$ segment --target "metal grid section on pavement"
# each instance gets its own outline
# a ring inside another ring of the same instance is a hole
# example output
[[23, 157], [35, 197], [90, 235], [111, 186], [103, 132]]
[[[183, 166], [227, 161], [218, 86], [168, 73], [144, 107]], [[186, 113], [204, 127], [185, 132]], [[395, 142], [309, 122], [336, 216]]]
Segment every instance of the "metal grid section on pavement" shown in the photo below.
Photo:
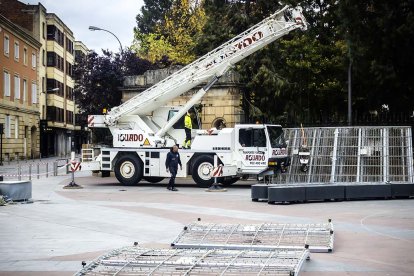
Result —
[[84, 275], [238, 275], [287, 275], [289, 276], [298, 275], [302, 265], [309, 255], [309, 251], [305, 249], [297, 250], [278, 249], [271, 251], [226, 250], [188, 249], [183, 250], [175, 249], [149, 249], [137, 247], [127, 247], [121, 249], [115, 250], [106, 255], [102, 256], [85, 267], [75, 275], [79, 276]]
[[217, 224], [195, 223], [187, 225], [171, 245], [175, 248], [217, 248], [240, 249], [271, 250], [276, 248], [299, 249], [304, 248], [308, 245], [310, 252], [330, 252], [333, 250], [334, 236], [333, 224], [330, 222], [319, 224], [278, 224], [274, 223], [252, 224]]
[[[275, 176], [272, 182], [277, 183], [331, 183], [338, 182], [385, 183], [389, 182], [398, 183], [414, 183], [413, 154], [413, 140], [411, 127], [399, 127], [395, 126], [379, 127], [366, 126], [364, 127], [336, 127], [314, 128], [290, 128], [285, 128], [285, 139], [289, 141], [288, 151], [291, 161], [287, 173]], [[299, 161], [299, 152], [305, 143], [310, 153], [307, 171], [303, 170]]]

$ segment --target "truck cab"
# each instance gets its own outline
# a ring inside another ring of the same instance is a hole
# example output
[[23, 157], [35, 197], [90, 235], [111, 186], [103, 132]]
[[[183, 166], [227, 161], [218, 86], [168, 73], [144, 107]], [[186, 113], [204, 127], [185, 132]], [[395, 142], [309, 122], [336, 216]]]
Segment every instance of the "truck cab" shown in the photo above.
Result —
[[196, 136], [191, 150], [196, 152], [196, 156], [193, 157], [191, 165], [191, 174], [196, 183], [204, 187], [210, 186], [213, 181], [211, 173], [214, 168], [213, 157], [217, 155], [218, 161], [222, 166], [223, 175], [226, 179], [228, 183], [234, 183], [241, 175], [250, 174], [257, 174], [268, 169], [269, 165], [275, 170], [284, 171], [285, 167], [289, 165], [289, 159], [287, 155], [286, 143], [282, 127], [278, 125], [250, 124], [241, 124], [231, 128], [225, 128], [216, 132], [205, 132]]

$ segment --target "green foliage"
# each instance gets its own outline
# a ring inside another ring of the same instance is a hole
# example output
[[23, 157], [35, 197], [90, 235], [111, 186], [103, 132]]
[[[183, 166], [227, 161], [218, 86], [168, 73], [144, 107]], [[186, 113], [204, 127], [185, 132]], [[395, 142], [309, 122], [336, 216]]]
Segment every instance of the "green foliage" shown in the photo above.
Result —
[[339, 12], [342, 24], [340, 29], [345, 35], [350, 47], [351, 56], [353, 60], [354, 84], [356, 97], [355, 106], [360, 109], [378, 110], [383, 103], [388, 105], [391, 112], [405, 111], [412, 112], [414, 99], [414, 79], [411, 72], [414, 64], [413, 40], [414, 34], [414, 2], [403, 0], [391, 1], [381, 0], [375, 1], [365, 0], [361, 1], [351, 0], [342, 0], [339, 6]]
[[135, 35], [134, 50], [142, 57], [156, 63], [167, 57], [170, 64], [188, 64], [196, 58], [195, 49], [196, 41], [201, 32], [205, 22], [205, 16], [204, 11], [200, 5], [195, 5], [194, 1], [190, 0], [174, 0], [170, 9], [166, 10], [163, 20], [160, 21], [153, 27], [151, 32], [145, 33], [135, 30]]
[[[304, 14], [309, 24], [308, 30], [304, 32], [297, 30], [269, 45], [237, 64], [236, 69], [246, 85], [243, 92], [243, 107], [249, 114], [251, 120], [258, 116], [264, 116], [266, 120], [281, 123], [288, 121], [295, 124], [345, 119], [347, 111], [347, 69], [352, 60], [353, 111], [361, 113], [380, 109], [383, 104], [389, 105], [391, 111], [412, 112], [414, 99], [414, 79], [411, 75], [414, 61], [413, 41], [414, 33], [414, 2], [406, 0], [389, 1], [383, 0], [348, 0], [334, 1], [306, 0], [302, 1], [292, 0], [284, 1], [283, 5], [278, 0], [200, 0], [199, 15], [188, 0], [174, 0], [168, 9], [156, 9], [154, 16], [155, 20], [147, 25], [152, 26], [149, 32], [141, 28], [136, 33], [137, 48], [140, 55], [154, 62], [163, 60], [165, 66], [171, 63], [188, 63], [198, 56], [205, 54], [281, 8], [285, 3], [295, 7], [299, 3], [304, 9]], [[163, 0], [145, 1], [149, 14], [153, 6], [160, 7]], [[160, 17], [159, 10], [164, 11], [164, 16]]]
[[120, 104], [122, 95], [119, 89], [122, 85], [124, 76], [142, 74], [147, 70], [154, 67], [150, 62], [139, 58], [128, 49], [121, 54], [114, 54], [108, 51], [103, 51], [103, 55], [99, 55], [95, 52], [91, 52], [83, 58], [76, 57], [74, 71], [75, 86], [74, 90], [76, 102], [79, 108], [79, 114], [83, 115], [102, 114], [103, 107], [109, 109]]
[[163, 20], [164, 22], [166, 12], [170, 9], [173, 2], [173, 0], [144, 0], [144, 4], [141, 9], [141, 13], [136, 16], [137, 27], [134, 30], [136, 33], [147, 34], [154, 32], [157, 24], [162, 24]]
[[[259, 51], [239, 63], [236, 68], [241, 75], [243, 81], [246, 85], [243, 104], [245, 111], [250, 112], [251, 118], [264, 115], [267, 120], [281, 122], [288, 117], [299, 123], [320, 115], [336, 113], [346, 108], [346, 86], [344, 82], [346, 75], [346, 46], [336, 28], [338, 21], [335, 4], [319, 1], [306, 1], [301, 3], [311, 28], [306, 32], [296, 31]], [[282, 7], [278, 1], [234, 1], [230, 4], [212, 0], [206, 2], [206, 13], [208, 20], [205, 26], [203, 36], [199, 40], [200, 49], [204, 49], [210, 40], [213, 45], [209, 48], [214, 48], [230, 38], [262, 20]], [[223, 31], [219, 26], [226, 26], [227, 32]], [[295, 1], [291, 1], [292, 6], [296, 5]], [[220, 12], [220, 17], [214, 16]]]

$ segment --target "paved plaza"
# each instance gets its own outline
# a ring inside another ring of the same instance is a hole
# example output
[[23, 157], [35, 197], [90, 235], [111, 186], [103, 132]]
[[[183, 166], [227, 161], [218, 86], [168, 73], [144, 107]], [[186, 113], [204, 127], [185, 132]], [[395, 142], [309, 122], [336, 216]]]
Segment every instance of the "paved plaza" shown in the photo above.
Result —
[[85, 188], [80, 190], [65, 190], [61, 188], [71, 180], [67, 175], [33, 180], [33, 203], [9, 205], [0, 207], [0, 275], [71, 275], [80, 269], [82, 260], [88, 262], [108, 251], [138, 242], [142, 246], [159, 247], [167, 247], [181, 231], [184, 225], [195, 221], [200, 217], [204, 222], [219, 223], [255, 223], [268, 222], [291, 223], [323, 223], [330, 218], [334, 221], [335, 233], [334, 251], [330, 253], [311, 253], [311, 260], [304, 265], [302, 275], [413, 275], [414, 265], [414, 200], [389, 200], [328, 202], [282, 205], [269, 205], [263, 202], [251, 202], [250, 197], [250, 186], [254, 181], [241, 181], [224, 192], [207, 193], [204, 189], [197, 188], [191, 180], [178, 180], [178, 192], [171, 192], [166, 189], [166, 179], [160, 184], [150, 184], [143, 182], [137, 186], [130, 187], [120, 186], [114, 177], [106, 178], [94, 177], [84, 171], [77, 174], [76, 182]]

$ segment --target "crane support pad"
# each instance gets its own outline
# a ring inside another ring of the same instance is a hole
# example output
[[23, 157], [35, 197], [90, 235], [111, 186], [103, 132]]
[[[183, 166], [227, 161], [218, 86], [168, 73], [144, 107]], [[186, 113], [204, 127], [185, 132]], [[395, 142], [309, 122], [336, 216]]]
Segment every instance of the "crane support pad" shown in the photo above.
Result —
[[251, 186], [251, 195], [252, 201], [268, 201], [268, 203], [301, 202], [315, 201], [340, 200], [379, 199], [402, 198], [414, 197], [414, 183], [315, 183], [311, 184], [307, 183], [296, 183], [294, 184], [256, 184]]
[[175, 248], [198, 248], [221, 249], [234, 249], [241, 250], [245, 249], [254, 250], [294, 249], [309, 248], [310, 252], [331, 252], [333, 249], [334, 235], [333, 224], [331, 222], [319, 224], [278, 224], [274, 223], [252, 224], [215, 224], [195, 223], [187, 225], [171, 245]]
[[198, 275], [284, 275], [288, 276], [293, 275], [298, 275], [303, 264], [309, 255], [309, 251], [305, 249], [296, 250], [280, 249], [269, 251], [199, 249], [152, 249], [137, 247], [124, 247], [110, 252], [87, 265], [75, 275], [79, 276], [84, 275]]

